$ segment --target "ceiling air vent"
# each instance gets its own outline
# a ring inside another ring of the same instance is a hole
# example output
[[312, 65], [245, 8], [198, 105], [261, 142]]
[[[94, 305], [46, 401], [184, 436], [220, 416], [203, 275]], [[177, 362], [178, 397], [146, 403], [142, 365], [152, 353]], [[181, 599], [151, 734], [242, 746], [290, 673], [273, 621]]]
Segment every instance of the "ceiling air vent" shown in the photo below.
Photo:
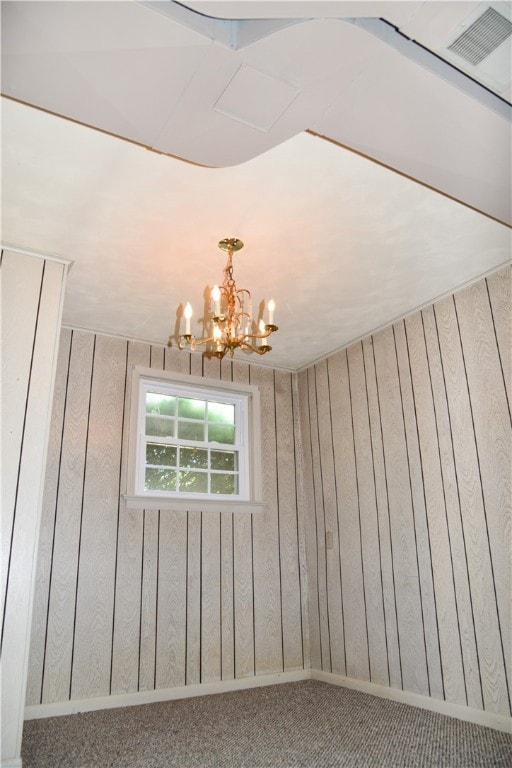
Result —
[[447, 48], [475, 66], [476, 66], [488, 56], [512, 34], [512, 22], [490, 6], [486, 11], [451, 44]]

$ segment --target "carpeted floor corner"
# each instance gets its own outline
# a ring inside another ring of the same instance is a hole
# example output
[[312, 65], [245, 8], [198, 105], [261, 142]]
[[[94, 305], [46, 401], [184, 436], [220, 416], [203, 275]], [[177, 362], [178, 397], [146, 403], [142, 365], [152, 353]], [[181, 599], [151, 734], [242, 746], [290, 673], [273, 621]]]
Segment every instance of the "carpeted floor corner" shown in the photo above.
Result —
[[507, 734], [355, 691], [315, 681], [305, 681], [229, 693], [25, 722], [22, 755], [24, 768], [335, 768], [510, 768], [512, 764], [512, 736]]

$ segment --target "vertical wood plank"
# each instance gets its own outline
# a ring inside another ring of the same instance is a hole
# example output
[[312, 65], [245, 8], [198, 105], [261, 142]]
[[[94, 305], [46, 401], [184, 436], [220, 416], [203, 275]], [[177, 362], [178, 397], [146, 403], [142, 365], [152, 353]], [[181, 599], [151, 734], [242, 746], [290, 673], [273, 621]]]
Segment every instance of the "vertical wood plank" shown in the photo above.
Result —
[[235, 594], [234, 614], [235, 636], [235, 678], [241, 678], [248, 677], [254, 674], [254, 621], [252, 562], [252, 545], [251, 524], [252, 518], [242, 513], [235, 513], [233, 538], [234, 546], [234, 572]]
[[[7, 535], [9, 556], [5, 598], [2, 631], [2, 754], [4, 758], [17, 764], [20, 757], [27, 675], [32, 605], [35, 583], [37, 547], [41, 516], [41, 503], [44, 481], [44, 473], [61, 315], [63, 290], [65, 282], [65, 265], [46, 260], [41, 272], [39, 260], [31, 257], [22, 257], [23, 265], [29, 260], [36, 275], [41, 275], [40, 288], [37, 301], [37, 322], [31, 326], [33, 345], [23, 349], [18, 348], [16, 331], [13, 338], [6, 339], [6, 330], [2, 327], [3, 355], [8, 349], [9, 357], [2, 357], [2, 392], [12, 393], [23, 379], [24, 355], [29, 355], [30, 363], [25, 395], [23, 399], [22, 436], [16, 463], [9, 465], [9, 472], [15, 470], [15, 476], [4, 477], [8, 489], [14, 487], [13, 508], [5, 511], [8, 519], [7, 531], [2, 530], [2, 536]], [[24, 304], [25, 298], [22, 284], [18, 282], [19, 274], [16, 269], [11, 274], [8, 265], [21, 263], [17, 255], [2, 252], [2, 303], [8, 293], [6, 303], [15, 314]], [[2, 424], [2, 446], [10, 445], [14, 435], [5, 428], [16, 426], [16, 417]], [[12, 409], [16, 400], [15, 395], [9, 405]], [[5, 267], [10, 278], [6, 281]], [[10, 326], [8, 335], [14, 330]]]
[[478, 458], [472, 422], [470, 401], [456, 314], [454, 299], [451, 297], [435, 305], [435, 310], [452, 430], [453, 446], [468, 564], [469, 579], [473, 604], [476, 636], [485, 710], [505, 714], [509, 712], [509, 706], [497, 609], [491, 559], [487, 536], [487, 529], [478, 462]]
[[203, 364], [204, 358], [200, 355], [196, 353], [190, 354], [190, 374], [194, 376], [203, 376]]
[[221, 680], [221, 627], [220, 606], [221, 602], [220, 587], [220, 512], [208, 512], [203, 514], [202, 525], [201, 550], [202, 573], [201, 586], [201, 682], [209, 682]]
[[466, 687], [463, 664], [459, 620], [455, 589], [453, 555], [447, 518], [446, 498], [441, 463], [441, 458], [431, 380], [421, 313], [406, 319], [407, 341], [416, 409], [426, 508], [428, 520], [434, 584], [438, 618], [440, 650], [442, 667], [445, 700], [463, 704], [467, 703]]
[[305, 471], [304, 448], [301, 421], [300, 394], [297, 374], [293, 374], [291, 379], [292, 389], [292, 404], [295, 460], [296, 512], [297, 520], [297, 551], [301, 608], [302, 654], [304, 668], [311, 668], [309, 600], [309, 587], [307, 563], [307, 556], [305, 510]]
[[68, 330], [62, 330], [60, 339], [50, 429], [42, 507], [36, 576], [36, 588], [34, 597], [26, 701], [27, 706], [41, 703], [48, 608], [54, 544], [54, 533], [60, 465], [63, 426], [69, 364], [69, 357], [72, 333]]
[[280, 524], [280, 548], [282, 607], [283, 654], [285, 670], [298, 669], [303, 667], [303, 647], [300, 584], [299, 574], [295, 459], [292, 404], [292, 387], [291, 374], [274, 371], [277, 448], [277, 483]]
[[509, 267], [490, 276], [486, 280], [492, 312], [492, 317], [499, 351], [501, 367], [507, 395], [509, 410], [512, 406], [512, 384], [511, 361], [512, 352], [511, 331], [511, 317], [512, 269]]
[[320, 459], [318, 418], [318, 406], [314, 367], [307, 370], [308, 403], [311, 451], [313, 505], [312, 510], [315, 522], [316, 564], [319, 616], [320, 661], [322, 670], [330, 672], [332, 668], [331, 660], [328, 604], [327, 581], [327, 568], [325, 544], [325, 528], [324, 505]]
[[[238, 512], [233, 514], [233, 543], [234, 551], [233, 555], [234, 587], [234, 656], [235, 678], [241, 678], [251, 676], [255, 673], [254, 640], [254, 611], [252, 534], [253, 516]], [[233, 382], [248, 383], [249, 379], [249, 365], [234, 361], [233, 366]]]
[[186, 612], [186, 684], [195, 684], [201, 682], [201, 592], [202, 570], [201, 556], [202, 516], [200, 512], [190, 512], [186, 514], [188, 518], [187, 543], [187, 589]]
[[150, 364], [151, 368], [158, 370], [164, 370], [164, 358], [165, 348], [157, 345], [151, 345], [150, 350]]
[[132, 510], [122, 509], [120, 516], [120, 525], [118, 549], [118, 562], [116, 572], [116, 586], [114, 617], [114, 645], [112, 659], [111, 693], [116, 694], [137, 691], [139, 686], [140, 625], [141, 607], [141, 586], [143, 526], [143, 514], [141, 510]]
[[489, 298], [484, 281], [480, 282], [455, 295], [455, 307], [459, 328], [465, 369], [467, 376], [472, 420], [474, 429], [491, 559], [505, 665], [507, 672], [509, 704], [512, 679], [511, 568], [510, 553], [502, 542], [512, 542], [511, 489], [511, 424]]
[[144, 691], [155, 689], [157, 638], [156, 634], [157, 628], [157, 597], [159, 554], [159, 541], [160, 511], [153, 509], [146, 509], [142, 511], [136, 510], [138, 514], [142, 515], [143, 543], [142, 554], [140, 598], [140, 645], [138, 665], [138, 690]]
[[220, 362], [220, 376], [222, 380], [227, 381], [232, 381], [233, 377], [233, 369], [234, 361], [229, 357], [224, 357]]
[[403, 682], [405, 689], [428, 696], [428, 680], [419, 584], [419, 580], [414, 533], [414, 523], [403, 418], [398, 377], [398, 372], [392, 328], [375, 335], [373, 339], [382, 425], [385, 467], [387, 482], [395, 579], [395, 587], [397, 591], [397, 611], [401, 653]]
[[164, 350], [164, 366], [165, 370], [172, 371], [182, 374], [189, 374], [190, 370], [191, 360], [190, 362], [191, 353], [186, 350], [180, 350], [175, 347], [170, 348], [166, 347]]
[[216, 358], [209, 358], [205, 357], [203, 360], [203, 376], [209, 379], [220, 380], [220, 360]]
[[115, 564], [119, 495], [119, 474], [126, 361], [126, 342], [115, 338], [98, 336], [96, 341], [95, 364], [93, 375], [86, 463], [75, 630], [71, 693], [72, 698], [109, 694], [110, 682]]
[[395, 581], [391, 542], [389, 512], [389, 503], [385, 470], [380, 409], [373, 351], [373, 339], [370, 337], [362, 342], [368, 404], [372, 455], [373, 459], [379, 529], [381, 546], [381, 570], [382, 574], [390, 685], [395, 688], [402, 688], [402, 671], [397, 616]]
[[16, 503], [19, 464], [23, 445], [24, 427], [34, 345], [36, 336], [39, 302], [43, 278], [43, 260], [22, 255], [3, 252], [1, 271], [2, 377], [2, 400], [9, 403], [9, 408], [2, 409], [2, 521], [2, 550], [1, 567], [2, 579], [1, 603], [2, 618], [4, 613]]
[[221, 559], [220, 566], [220, 581], [221, 603], [220, 607], [221, 635], [221, 680], [233, 679], [235, 675], [234, 642], [234, 558], [233, 549], [234, 545], [233, 538], [233, 513], [226, 512], [221, 514], [220, 525], [220, 555]]
[[370, 429], [363, 356], [361, 343], [347, 349], [347, 361], [351, 395], [355, 462], [360, 510], [362, 553], [366, 599], [366, 620], [368, 628], [368, 634], [370, 665], [370, 680], [375, 683], [389, 686], [389, 676], [385, 625], [383, 587], [382, 582], [380, 542], [378, 524], [375, 483], [371, 447]]
[[157, 614], [158, 618], [156, 653], [155, 689], [185, 685], [186, 654], [186, 639], [185, 635], [186, 617], [186, 589], [187, 513], [166, 510], [160, 514], [158, 594]]
[[256, 675], [283, 671], [281, 607], [279, 550], [279, 524], [276, 489], [276, 449], [273, 374], [272, 369], [261, 366], [250, 366], [251, 383], [260, 387], [261, 401], [262, 484], [263, 488], [263, 497], [267, 505], [262, 513], [253, 516], [254, 578], [255, 639], [255, 655]]
[[332, 437], [333, 442], [339, 524], [339, 540], [341, 567], [344, 616], [345, 644], [347, 676], [369, 681], [370, 672], [369, 665], [368, 635], [366, 620], [366, 601], [362, 557], [358, 491], [356, 474], [349, 384], [346, 352], [335, 354], [329, 361], [329, 375], [333, 432]]
[[393, 328], [396, 349], [403, 413], [414, 519], [424, 633], [427, 658], [427, 665], [429, 689], [429, 695], [440, 699], [444, 699], [444, 692], [439, 641], [438, 623], [433, 580], [431, 551], [419, 441], [416, 415], [410, 368], [410, 362], [404, 323], [396, 323]]
[[93, 366], [95, 337], [91, 334], [74, 331], [72, 340], [68, 379], [68, 391], [65, 411], [56, 513], [53, 560], [48, 610], [42, 702], [63, 701], [69, 699], [72, 654], [81, 513], [83, 501], [82, 493], [83, 489], [91, 383]]
[[[111, 693], [120, 693], [138, 690], [139, 684], [141, 625], [141, 593], [143, 532], [143, 513], [139, 510], [128, 510], [124, 501], [121, 498], [117, 550], [116, 577], [116, 587], [114, 611], [114, 628]], [[136, 342], [129, 342], [128, 350], [124, 405], [120, 488], [122, 493], [126, 492], [126, 476], [130, 422], [133, 368], [138, 365], [148, 367], [150, 354], [149, 345]]]
[[[328, 624], [330, 643], [330, 672], [346, 675], [345, 640], [345, 631], [342, 592], [340, 537], [338, 522], [337, 476], [334, 463], [333, 412], [331, 401], [330, 379], [327, 361], [315, 365], [315, 380], [319, 450], [319, 467], [321, 475], [325, 529], [332, 539], [334, 546], [328, 550], [324, 542], [319, 542], [320, 547], [325, 547], [326, 569], [326, 595], [328, 611]], [[332, 361], [332, 357], [329, 363], [329, 372]]]
[[472, 606], [467, 565], [467, 557], [461, 519], [459, 498], [453, 451], [453, 442], [445, 389], [441, 358], [433, 308], [428, 308], [422, 312], [423, 325], [438, 434], [439, 452], [441, 466], [450, 548], [452, 557], [458, 624], [468, 707], [483, 709], [482, 694]]
[[308, 371], [304, 371], [297, 375], [298, 412], [299, 428], [298, 434], [302, 474], [302, 480], [298, 487], [299, 517], [303, 522], [307, 580], [306, 589], [309, 643], [309, 663], [313, 669], [322, 669], [320, 633], [320, 612], [318, 578], [318, 556], [313, 478], [312, 447], [310, 421]]

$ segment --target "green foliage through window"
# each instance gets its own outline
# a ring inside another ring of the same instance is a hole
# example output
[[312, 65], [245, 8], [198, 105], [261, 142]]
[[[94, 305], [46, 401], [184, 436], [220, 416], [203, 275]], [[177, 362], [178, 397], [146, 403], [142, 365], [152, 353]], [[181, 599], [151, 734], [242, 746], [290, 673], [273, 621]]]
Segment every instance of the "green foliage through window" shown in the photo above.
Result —
[[236, 417], [237, 410], [234, 403], [184, 396], [145, 391], [145, 454], [144, 487], [146, 491], [201, 494], [234, 495], [239, 494], [239, 453]]

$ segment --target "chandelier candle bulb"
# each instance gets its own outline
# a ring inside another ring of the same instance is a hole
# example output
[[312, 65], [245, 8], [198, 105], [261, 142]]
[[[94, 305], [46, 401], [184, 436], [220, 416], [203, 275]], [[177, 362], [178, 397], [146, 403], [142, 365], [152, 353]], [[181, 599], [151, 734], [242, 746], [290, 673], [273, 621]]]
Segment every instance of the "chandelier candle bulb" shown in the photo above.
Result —
[[213, 331], [213, 335], [216, 342], [217, 351], [220, 351], [221, 347], [221, 340], [222, 334], [221, 330], [218, 325], [215, 325]]
[[211, 292], [211, 296], [214, 303], [214, 308], [215, 316], [220, 316], [220, 303], [221, 293], [219, 287], [215, 284]]
[[275, 303], [273, 299], [271, 299], [268, 304], [269, 322], [268, 320], [269, 325], [273, 325], [274, 323], [274, 317]]
[[186, 335], [191, 335], [191, 319], [193, 312], [190, 302], [187, 302], [186, 306], [185, 307], [184, 313], [186, 321], [186, 332], [185, 330]]

